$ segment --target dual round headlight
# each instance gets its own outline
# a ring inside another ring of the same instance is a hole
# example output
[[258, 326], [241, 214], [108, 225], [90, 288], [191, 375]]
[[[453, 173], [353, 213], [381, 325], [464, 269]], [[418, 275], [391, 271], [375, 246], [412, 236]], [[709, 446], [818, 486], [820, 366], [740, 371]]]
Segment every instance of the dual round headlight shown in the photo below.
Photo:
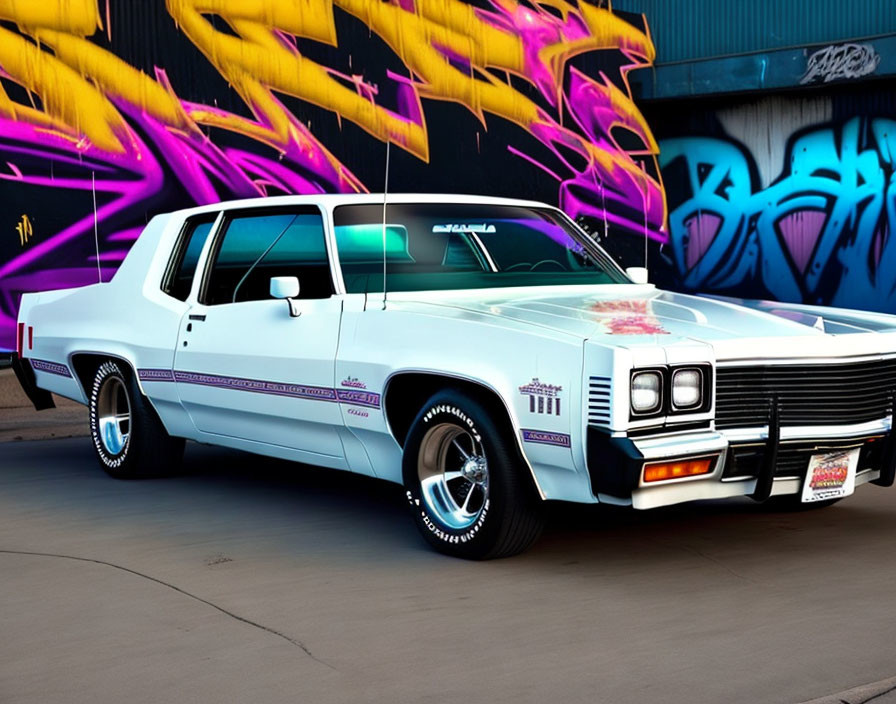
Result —
[[[635, 415], [647, 415], [660, 412], [663, 407], [664, 372], [659, 370], [647, 370], [633, 373], [631, 380], [631, 408]], [[703, 406], [703, 371], [698, 368], [678, 368], [665, 373], [671, 373], [670, 389], [671, 393], [671, 411], [695, 410]]]
[[701, 369], [679, 369], [672, 372], [672, 404], [673, 410], [682, 410], [696, 408], [702, 405], [702, 393], [703, 381]]
[[658, 411], [662, 404], [662, 377], [659, 371], [645, 371], [636, 373], [632, 376], [631, 389], [631, 406], [633, 411], [638, 414], [648, 414]]

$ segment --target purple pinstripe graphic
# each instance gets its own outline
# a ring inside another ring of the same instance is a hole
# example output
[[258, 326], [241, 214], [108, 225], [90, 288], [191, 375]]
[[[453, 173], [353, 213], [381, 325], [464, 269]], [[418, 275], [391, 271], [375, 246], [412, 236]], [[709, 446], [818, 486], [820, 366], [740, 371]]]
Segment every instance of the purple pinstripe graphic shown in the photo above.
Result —
[[170, 382], [174, 381], [174, 374], [171, 370], [165, 369], [138, 369], [138, 378], [142, 381], [147, 381]]
[[571, 447], [571, 439], [569, 435], [544, 431], [528, 429], [522, 429], [522, 439], [526, 442], [556, 446], [568, 448]]
[[252, 379], [214, 375], [193, 372], [175, 371], [174, 375], [177, 382], [221, 388], [297, 398], [333, 402], [337, 401], [335, 389], [331, 388], [292, 384]]
[[274, 395], [311, 400], [342, 403], [347, 405], [362, 406], [376, 409], [380, 408], [380, 394], [366, 391], [340, 389], [225, 376], [175, 370], [153, 369], [138, 369], [138, 376], [142, 381], [165, 382], [173, 381], [190, 384], [226, 389]]
[[33, 369], [37, 371], [41, 371], [69, 378], [73, 377], [67, 365], [38, 359], [29, 359], [30, 362]]
[[342, 403], [373, 408], [380, 408], [380, 394], [364, 391], [336, 389], [339, 402]]

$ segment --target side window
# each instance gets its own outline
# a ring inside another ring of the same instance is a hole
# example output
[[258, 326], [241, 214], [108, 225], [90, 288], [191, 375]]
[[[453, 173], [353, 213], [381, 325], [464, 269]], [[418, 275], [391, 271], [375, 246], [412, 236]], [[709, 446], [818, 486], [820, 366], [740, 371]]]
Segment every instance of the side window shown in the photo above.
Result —
[[210, 233], [218, 213], [213, 213], [187, 220], [163, 281], [162, 286], [163, 292], [181, 301], [185, 301], [189, 295], [195, 273], [199, 255]]
[[268, 299], [270, 279], [275, 276], [297, 276], [300, 284], [300, 299], [327, 298], [334, 293], [326, 249], [322, 218], [319, 211], [299, 210], [239, 215], [226, 220], [223, 236], [219, 241], [205, 289], [203, 302], [209, 305]]

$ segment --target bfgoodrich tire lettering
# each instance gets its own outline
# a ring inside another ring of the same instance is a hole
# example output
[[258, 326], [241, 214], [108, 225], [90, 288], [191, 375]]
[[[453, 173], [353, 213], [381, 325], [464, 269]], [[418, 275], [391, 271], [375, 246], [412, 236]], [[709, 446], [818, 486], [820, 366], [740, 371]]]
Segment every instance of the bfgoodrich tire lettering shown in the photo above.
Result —
[[478, 401], [457, 391], [445, 390], [434, 395], [422, 408], [410, 428], [403, 454], [403, 475], [406, 493], [417, 526], [430, 544], [443, 553], [470, 559], [485, 559], [510, 556], [526, 549], [540, 535], [542, 528], [541, 510], [516, 447]]
[[95, 374], [89, 401], [89, 422], [91, 436], [98, 460], [106, 472], [115, 478], [136, 478], [170, 474], [178, 469], [184, 448], [184, 439], [170, 437], [147, 399], [142, 395], [129, 367], [117, 360], [107, 360], [100, 364]]

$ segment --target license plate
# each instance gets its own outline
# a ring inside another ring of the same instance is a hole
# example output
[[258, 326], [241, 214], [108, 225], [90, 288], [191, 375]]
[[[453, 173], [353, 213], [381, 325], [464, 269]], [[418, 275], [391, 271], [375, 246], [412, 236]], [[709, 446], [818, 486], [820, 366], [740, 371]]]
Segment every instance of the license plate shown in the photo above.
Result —
[[859, 457], [860, 448], [849, 449], [811, 456], [801, 498], [802, 502], [814, 502], [834, 499], [850, 495], [854, 492], [856, 471]]

